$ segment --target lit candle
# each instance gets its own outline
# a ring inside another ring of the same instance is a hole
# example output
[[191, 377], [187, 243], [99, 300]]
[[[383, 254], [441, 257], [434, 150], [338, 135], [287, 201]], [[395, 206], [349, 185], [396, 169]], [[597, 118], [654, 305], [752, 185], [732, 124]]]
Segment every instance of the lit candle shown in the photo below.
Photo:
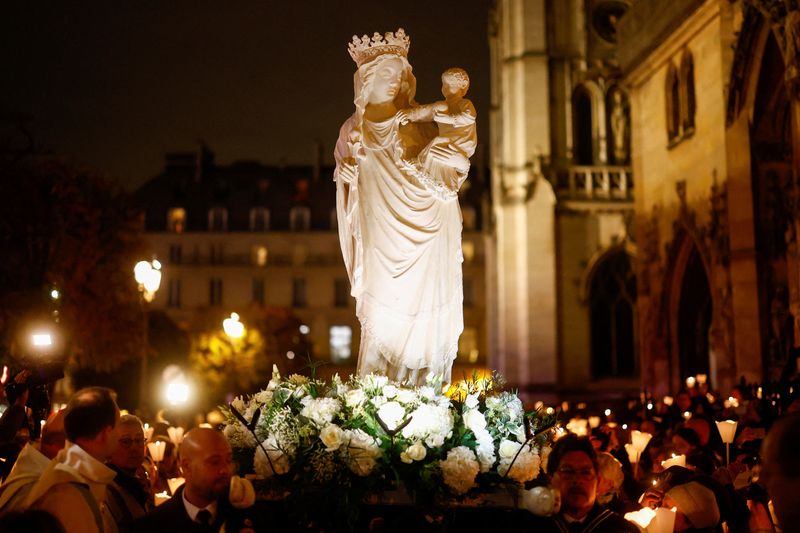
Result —
[[599, 427], [601, 420], [599, 416], [590, 416], [589, 419], [589, 426], [593, 429]]
[[605, 416], [609, 417], [612, 413], [612, 410], [610, 409], [606, 409], [604, 412]]
[[663, 402], [665, 405], [670, 406], [672, 405], [674, 401], [673, 397], [669, 396], [664, 396], [663, 401]]
[[170, 499], [170, 497], [166, 490], [160, 493], [157, 493], [154, 495], [155, 499], [155, 505], [158, 506]]
[[623, 516], [626, 520], [635, 524], [643, 530], [647, 528], [656, 516], [656, 511], [648, 507], [644, 507], [636, 511], [627, 513]]
[[664, 507], [661, 507], [655, 510], [655, 516], [648, 529], [648, 533], [671, 533], [674, 531], [674, 527], [676, 515], [676, 508], [668, 509]]
[[166, 443], [162, 441], [156, 441], [147, 444], [148, 449], [153, 460], [153, 461], [157, 463], [163, 460], [164, 453], [165, 451]]
[[686, 384], [687, 388], [692, 388], [695, 386], [696, 382], [696, 378], [692, 376], [686, 378]]
[[702, 385], [706, 383], [707, 381], [707, 375], [705, 374], [699, 374], [696, 376], [696, 380], [698, 384]]
[[666, 470], [672, 466], [678, 466], [685, 467], [686, 465], [685, 455], [682, 454], [680, 455], [673, 454], [672, 457], [661, 462], [662, 467]]
[[691, 418], [692, 416], [691, 412], [689, 411], [685, 411], [683, 414], [683, 418], [687, 420]]

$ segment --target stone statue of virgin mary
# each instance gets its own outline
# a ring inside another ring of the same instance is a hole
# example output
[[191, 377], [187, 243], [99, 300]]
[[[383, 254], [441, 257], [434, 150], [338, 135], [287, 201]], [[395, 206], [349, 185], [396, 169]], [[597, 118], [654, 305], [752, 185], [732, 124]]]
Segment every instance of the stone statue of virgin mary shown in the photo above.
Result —
[[[397, 114], [418, 107], [414, 100], [416, 81], [407, 58], [410, 40], [401, 29], [394, 33], [354, 38], [348, 49], [358, 68], [354, 76], [355, 112], [341, 127], [335, 151], [338, 225], [341, 247], [362, 329], [358, 360], [358, 374], [382, 374], [398, 382], [419, 384], [431, 373], [449, 383], [463, 323], [462, 263], [461, 238], [462, 223], [457, 192], [467, 173], [474, 144], [430, 143], [438, 134], [436, 123], [402, 121]], [[427, 146], [426, 157], [434, 160], [437, 165], [421, 165], [417, 157]], [[441, 168], [458, 174], [462, 179], [443, 179]]]

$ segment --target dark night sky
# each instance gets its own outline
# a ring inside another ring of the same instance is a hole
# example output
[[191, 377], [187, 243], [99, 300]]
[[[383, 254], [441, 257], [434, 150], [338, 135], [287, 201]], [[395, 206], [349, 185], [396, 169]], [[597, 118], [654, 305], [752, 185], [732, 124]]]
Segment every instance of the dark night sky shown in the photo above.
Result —
[[241, 159], [308, 164], [312, 161], [313, 139], [323, 140], [326, 162], [332, 163], [332, 149], [341, 123], [352, 113], [352, 78], [355, 67], [345, 48], [352, 35], [387, 31], [402, 26], [411, 37], [410, 60], [418, 80], [417, 100], [422, 103], [441, 98], [439, 75], [448, 66], [462, 66], [473, 78], [469, 96], [478, 109], [480, 141], [487, 142], [489, 106], [487, 24], [489, 0], [406, 0], [402, 2], [378, 0], [309, 0], [214, 2], [205, 0], [150, 0], [55, 2], [33, 0], [5, 4], [0, 17], [0, 63], [4, 75], [0, 88], [0, 117], [25, 113], [34, 116], [29, 126], [38, 142], [56, 152], [101, 169], [130, 188], [155, 175], [162, 168], [164, 152], [192, 150], [198, 139], [204, 138], [222, 164]]

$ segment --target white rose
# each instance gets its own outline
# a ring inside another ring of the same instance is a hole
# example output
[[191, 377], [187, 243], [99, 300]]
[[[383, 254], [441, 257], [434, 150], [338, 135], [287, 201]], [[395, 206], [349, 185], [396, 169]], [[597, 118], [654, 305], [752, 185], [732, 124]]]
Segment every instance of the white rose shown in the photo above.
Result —
[[330, 452], [338, 450], [344, 442], [344, 432], [340, 427], [334, 424], [329, 424], [320, 431], [319, 437], [326, 447], [326, 451]]
[[519, 443], [505, 439], [503, 439], [500, 444], [498, 452], [501, 459], [513, 459], [517, 453], [521, 446]]
[[229, 500], [232, 506], [238, 509], [245, 509], [254, 505], [256, 497], [254, 488], [252, 484], [249, 480], [235, 475], [231, 477], [231, 482], [229, 492]]
[[424, 445], [419, 442], [414, 442], [406, 451], [408, 457], [415, 461], [421, 461], [426, 457], [427, 451]]
[[486, 428], [486, 421], [484, 415], [477, 410], [473, 409], [468, 411], [464, 415], [464, 420], [465, 426], [469, 429], [474, 433], [477, 433], [478, 431]]
[[535, 487], [529, 490], [522, 491], [521, 506], [537, 516], [550, 516], [557, 513], [560, 507], [560, 494], [558, 490], [547, 487]]
[[366, 398], [363, 389], [354, 389], [349, 391], [345, 395], [345, 402], [348, 407], [353, 408], [358, 407], [362, 405]]
[[479, 402], [478, 398], [478, 394], [468, 394], [464, 402], [466, 407], [470, 409], [474, 409], [478, 406]]
[[383, 389], [383, 396], [390, 399], [395, 397], [397, 395], [398, 391], [397, 387], [393, 385], [389, 384], [390, 385], [386, 385]]

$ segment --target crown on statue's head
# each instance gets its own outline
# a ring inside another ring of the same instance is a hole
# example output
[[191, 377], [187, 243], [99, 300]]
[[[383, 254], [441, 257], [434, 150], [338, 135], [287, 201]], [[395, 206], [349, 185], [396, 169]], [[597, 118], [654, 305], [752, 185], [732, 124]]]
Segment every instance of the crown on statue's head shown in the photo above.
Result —
[[380, 55], [387, 54], [395, 54], [400, 56], [407, 57], [410, 44], [410, 39], [402, 28], [398, 28], [397, 32], [386, 32], [383, 36], [376, 31], [371, 38], [366, 35], [360, 38], [354, 35], [352, 41], [348, 46], [349, 53], [359, 67]]

